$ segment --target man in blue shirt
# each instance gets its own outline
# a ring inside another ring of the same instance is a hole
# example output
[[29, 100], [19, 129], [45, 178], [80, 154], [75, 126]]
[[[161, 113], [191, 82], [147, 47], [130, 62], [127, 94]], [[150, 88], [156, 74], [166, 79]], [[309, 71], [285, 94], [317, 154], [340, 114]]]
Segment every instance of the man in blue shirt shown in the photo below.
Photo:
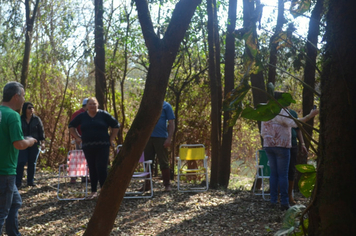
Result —
[[[167, 149], [171, 144], [171, 142], [175, 128], [175, 124], [174, 120], [175, 118], [172, 107], [168, 102], [164, 101], [163, 103], [163, 107], [161, 115], [156, 125], [146, 146], [144, 151], [145, 159], [155, 161], [155, 154], [157, 156], [162, 174], [163, 184], [165, 188], [165, 191], [171, 191], [170, 180], [169, 158]], [[145, 191], [150, 190], [150, 185], [145, 183]], [[167, 127], [167, 120], [168, 122], [168, 130]]]

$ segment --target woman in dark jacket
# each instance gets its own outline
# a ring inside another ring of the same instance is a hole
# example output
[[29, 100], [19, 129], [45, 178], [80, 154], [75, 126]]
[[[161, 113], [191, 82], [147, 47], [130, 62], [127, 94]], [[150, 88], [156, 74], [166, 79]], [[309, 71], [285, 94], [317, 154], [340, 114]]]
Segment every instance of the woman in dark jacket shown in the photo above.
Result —
[[18, 188], [21, 187], [22, 180], [23, 176], [24, 168], [27, 162], [27, 182], [28, 186], [35, 186], [34, 182], [34, 178], [37, 159], [39, 154], [39, 144], [42, 150], [46, 147], [44, 142], [45, 138], [44, 130], [42, 122], [40, 118], [34, 114], [34, 108], [33, 104], [29, 102], [24, 102], [22, 109], [21, 121], [23, 134], [26, 138], [26, 136], [31, 136], [37, 140], [37, 146], [36, 144], [24, 150], [20, 150], [19, 152], [17, 169], [16, 184]]
[[[78, 145], [82, 142], [82, 148], [88, 164], [91, 183], [91, 189], [92, 193], [90, 198], [94, 198], [98, 196], [97, 191], [97, 182], [99, 181], [101, 188], [103, 185], [107, 176], [107, 167], [109, 158], [110, 146], [114, 146], [114, 140], [118, 133], [120, 125], [116, 119], [111, 115], [108, 112], [98, 109], [98, 101], [94, 96], [87, 99], [87, 111], [79, 114], [69, 124], [69, 130], [71, 134], [75, 139]], [[81, 126], [82, 135], [80, 137], [76, 129], [80, 124]], [[110, 134], [107, 132], [110, 127]]]

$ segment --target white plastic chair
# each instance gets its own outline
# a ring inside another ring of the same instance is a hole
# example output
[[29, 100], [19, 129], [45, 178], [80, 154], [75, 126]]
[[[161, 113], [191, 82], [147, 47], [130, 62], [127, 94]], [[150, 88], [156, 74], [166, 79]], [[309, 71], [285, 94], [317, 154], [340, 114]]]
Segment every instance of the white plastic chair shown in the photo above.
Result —
[[[125, 199], [136, 198], [152, 198], [153, 196], [153, 189], [152, 172], [151, 170], [152, 160], [145, 161], [144, 157], [144, 153], [143, 152], [140, 158], [138, 168], [139, 169], [141, 170], [134, 172], [131, 179], [131, 183], [134, 182], [143, 182], [143, 186], [142, 191], [137, 190], [133, 191], [125, 192], [125, 196], [124, 197]], [[150, 187], [150, 191], [148, 195], [144, 191], [146, 186], [145, 185], [147, 181], [149, 181]], [[122, 146], [121, 144], [117, 146], [117, 152], [119, 152]]]
[[[262, 196], [264, 200], [269, 200], [264, 197], [270, 195], [270, 194], [265, 192], [265, 190], [267, 186], [265, 186], [264, 181], [267, 180], [269, 184], [270, 172], [270, 171], [268, 159], [266, 152], [263, 150], [257, 150], [256, 153], [256, 173], [253, 190], [253, 194], [256, 195], [262, 195]], [[261, 179], [262, 184], [261, 185], [262, 188], [261, 193], [255, 193], [257, 181], [259, 179]]]
[[[202, 144], [181, 144], [179, 150], [179, 156], [176, 158], [178, 162], [178, 167], [177, 186], [179, 192], [202, 192], [207, 191], [209, 187], [208, 174], [208, 166], [207, 161], [208, 157], [205, 154], [205, 146]], [[181, 181], [181, 177], [194, 176], [200, 176], [205, 176], [205, 184], [198, 186], [182, 186]], [[198, 167], [194, 169], [190, 169], [187, 164], [188, 161], [197, 161]], [[198, 162], [203, 162], [203, 166]]]
[[[60, 200], [83, 200], [87, 197], [88, 187], [88, 177], [89, 171], [87, 166], [87, 162], [85, 158], [84, 152], [81, 150], [73, 150], [68, 152], [67, 160], [67, 164], [63, 164], [59, 166], [58, 182], [57, 191], [57, 198]], [[76, 178], [79, 177], [85, 177], [85, 187], [84, 191], [78, 191], [76, 184], [71, 184], [70, 181], [66, 182], [72, 178]], [[62, 190], [61, 192], [60, 189], [61, 185], [66, 188], [66, 191]], [[74, 195], [74, 197], [62, 197], [67, 194], [70, 195]], [[60, 179], [64, 179], [64, 183], [61, 183]], [[83, 197], [77, 197], [81, 195]]]

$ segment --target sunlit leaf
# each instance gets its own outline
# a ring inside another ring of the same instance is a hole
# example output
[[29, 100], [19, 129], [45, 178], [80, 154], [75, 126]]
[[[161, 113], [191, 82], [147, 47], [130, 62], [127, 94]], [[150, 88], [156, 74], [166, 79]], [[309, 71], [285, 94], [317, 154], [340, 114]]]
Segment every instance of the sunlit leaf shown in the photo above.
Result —
[[315, 167], [313, 165], [305, 164], [299, 164], [295, 166], [297, 170], [301, 173], [312, 173], [316, 171]]
[[316, 172], [312, 173], [304, 173], [301, 177], [298, 183], [299, 189], [302, 194], [306, 197], [310, 197], [314, 188], [316, 179]]

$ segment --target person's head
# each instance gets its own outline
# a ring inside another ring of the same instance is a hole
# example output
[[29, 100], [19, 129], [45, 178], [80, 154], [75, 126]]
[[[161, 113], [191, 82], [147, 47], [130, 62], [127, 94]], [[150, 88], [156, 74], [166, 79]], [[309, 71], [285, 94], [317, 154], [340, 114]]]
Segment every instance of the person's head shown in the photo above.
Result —
[[15, 110], [20, 110], [23, 104], [25, 99], [24, 98], [25, 94], [23, 85], [21, 83], [17, 82], [9, 82], [4, 86], [3, 91], [3, 102], [7, 103], [11, 102], [12, 108]]
[[82, 107], [85, 108], [87, 104], [88, 98], [85, 98], [82, 103]]
[[87, 103], [87, 105], [86, 106], [88, 111], [91, 112], [97, 112], [99, 104], [96, 98], [94, 97], [89, 97]]
[[20, 96], [22, 95], [23, 87], [24, 89], [23, 85], [17, 82], [9, 82], [4, 86], [3, 91], [3, 102], [10, 102], [10, 101], [14, 95], [15, 96], [16, 94]]
[[22, 116], [26, 117], [27, 116], [32, 116], [32, 115], [34, 111], [34, 107], [32, 103], [30, 102], [25, 102], [22, 107]]

